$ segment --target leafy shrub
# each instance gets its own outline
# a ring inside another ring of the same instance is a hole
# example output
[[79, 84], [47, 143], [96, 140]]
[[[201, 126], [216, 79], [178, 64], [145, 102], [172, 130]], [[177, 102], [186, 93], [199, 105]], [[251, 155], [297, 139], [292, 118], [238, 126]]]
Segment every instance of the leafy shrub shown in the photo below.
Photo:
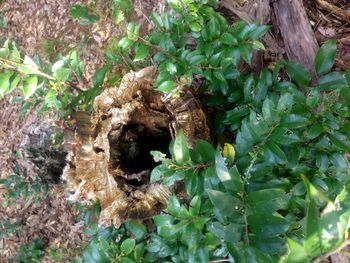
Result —
[[16, 262], [24, 263], [31, 263], [40, 262], [40, 260], [44, 255], [45, 254], [44, 249], [44, 244], [42, 240], [38, 239], [35, 239], [32, 241], [27, 245], [21, 245], [18, 252], [16, 256]]
[[[230, 27], [221, 15], [203, 1], [168, 1], [171, 10], [162, 17], [155, 13], [150, 16], [156, 30], [144, 37], [139, 36], [139, 26], [129, 22], [127, 36], [120, 40], [119, 47], [124, 53], [134, 57], [135, 64], [151, 56], [157, 65], [158, 75], [155, 84], [158, 90], [173, 94], [190, 85], [195, 75], [205, 79], [205, 91], [211, 95], [207, 103], [218, 110], [214, 134], [219, 135], [226, 131], [234, 133], [232, 144], [226, 143], [223, 152], [205, 141], [199, 141], [193, 149], [189, 148], [182, 133], [170, 145], [171, 159], [158, 152], [153, 152], [156, 161], [162, 161], [151, 173], [151, 181], [160, 181], [169, 186], [183, 179], [190, 202], [181, 204], [174, 194], [168, 201], [167, 213], [155, 216], [153, 220], [156, 228], [146, 232], [145, 227], [132, 220], [114, 232], [113, 238], [97, 233], [87, 248], [83, 258], [88, 262], [107, 262], [116, 260], [122, 262], [203, 262], [226, 258], [231, 262], [308, 262], [341, 246], [346, 237], [350, 213], [349, 206], [348, 158], [346, 154], [349, 150], [349, 96], [350, 72], [330, 72], [334, 62], [336, 47], [335, 40], [328, 41], [319, 49], [315, 61], [315, 69], [318, 75], [317, 81], [313, 82], [310, 73], [297, 62], [283, 60], [277, 63], [272, 71], [264, 68], [259, 76], [242, 74], [238, 69], [240, 58], [250, 65], [253, 49], [260, 49], [264, 47], [257, 39], [267, 31], [269, 27], [239, 22]], [[289, 80], [281, 79], [280, 70], [286, 70]]]
[[[22, 108], [24, 112], [30, 108], [38, 108], [38, 114], [42, 113], [46, 111], [55, 109], [59, 113], [61, 117], [66, 117], [70, 114], [72, 110], [91, 110], [93, 98], [100, 93], [105, 75], [110, 66], [108, 65], [96, 70], [93, 80], [93, 87], [87, 90], [83, 90], [76, 85], [81, 81], [83, 70], [83, 62], [79, 60], [78, 54], [77, 50], [73, 50], [65, 56], [59, 54], [55, 63], [49, 66], [43, 64], [39, 56], [34, 59], [27, 56], [22, 56], [19, 52], [14, 42], [7, 40], [0, 49], [0, 97], [8, 94], [17, 88], [23, 92], [24, 98], [24, 103]], [[23, 101], [21, 97], [15, 101]]]

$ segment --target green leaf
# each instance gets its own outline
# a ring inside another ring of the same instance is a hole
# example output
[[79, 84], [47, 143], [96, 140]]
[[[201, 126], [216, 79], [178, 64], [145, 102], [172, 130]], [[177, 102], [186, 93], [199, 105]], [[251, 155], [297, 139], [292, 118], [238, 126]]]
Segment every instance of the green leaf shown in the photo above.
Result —
[[253, 49], [258, 50], [266, 50], [265, 46], [264, 45], [264, 44], [259, 41], [256, 40], [252, 42], [252, 45]]
[[25, 96], [25, 99], [27, 99], [34, 94], [37, 88], [37, 86], [38, 80], [36, 76], [29, 76], [24, 80], [23, 87], [23, 92]]
[[306, 218], [305, 239], [305, 244], [304, 246], [307, 253], [309, 255], [312, 257], [319, 255], [323, 252], [322, 245], [322, 240], [319, 225], [318, 208], [317, 210], [315, 199], [317, 195], [317, 189], [307, 180], [305, 176], [302, 176], [303, 180], [306, 186], [308, 195], [310, 200], [308, 205]]
[[208, 224], [208, 229], [210, 232], [208, 233], [212, 233], [217, 237], [224, 240], [225, 241], [235, 243], [241, 240], [243, 231], [244, 231], [244, 227], [243, 224], [239, 224], [233, 223], [224, 224], [217, 222], [213, 222], [215, 223]]
[[114, 2], [117, 8], [122, 9], [124, 11], [130, 11], [132, 8], [133, 7], [131, 1], [129, 0], [114, 0]]
[[12, 43], [12, 48], [10, 52], [9, 59], [9, 60], [19, 63], [21, 62], [21, 56], [15, 44], [16, 43]]
[[168, 226], [172, 225], [174, 221], [174, 217], [170, 215], [164, 215], [166, 214], [162, 215], [164, 214], [161, 215], [157, 215], [153, 217], [154, 222], [158, 227], [163, 226]]
[[10, 79], [13, 74], [13, 72], [9, 71], [5, 71], [4, 73], [0, 73], [0, 95], [2, 96], [6, 95], [8, 90], [10, 86]]
[[223, 122], [226, 124], [232, 124], [240, 120], [241, 117], [247, 116], [250, 112], [250, 111], [249, 107], [245, 106], [240, 106], [233, 109], [234, 110], [226, 111], [225, 118]]
[[225, 32], [220, 38], [220, 39], [223, 44], [230, 45], [235, 45], [239, 42], [237, 40], [231, 33]]
[[122, 50], [126, 50], [133, 45], [134, 41], [131, 40], [127, 37], [123, 37], [118, 43], [118, 48], [119, 46]]
[[175, 195], [171, 195], [168, 201], [168, 203], [167, 210], [169, 214], [176, 216], [179, 214], [181, 207], [179, 200], [177, 199]]
[[197, 256], [200, 262], [209, 262], [209, 252], [207, 248], [205, 247], [200, 247], [197, 251]]
[[209, 196], [210, 200], [223, 216], [225, 216], [229, 217], [235, 214], [235, 212], [240, 210], [243, 206], [242, 202], [239, 199], [228, 193], [223, 192], [215, 190], [208, 189], [206, 190]]
[[262, 110], [263, 116], [266, 122], [269, 124], [279, 121], [278, 120], [277, 118], [278, 116], [277, 112], [275, 108], [275, 103], [274, 105], [273, 101], [268, 98], [266, 98], [263, 103]]
[[294, 103], [293, 96], [289, 93], [284, 93], [280, 98], [277, 105], [277, 111], [282, 112], [290, 112], [291, 108], [292, 110], [293, 104]]
[[180, 131], [175, 139], [173, 147], [174, 156], [175, 162], [181, 165], [182, 165], [188, 162], [190, 159], [189, 149], [187, 141], [184, 135], [183, 131]]
[[155, 12], [151, 12], [150, 17], [153, 23], [159, 28], [163, 28], [164, 24], [163, 26], [163, 23], [162, 19], [159, 14]]
[[147, 232], [146, 226], [143, 226], [145, 225], [139, 223], [135, 220], [131, 220], [126, 223], [126, 228], [134, 235], [136, 239], [142, 239]]
[[210, 19], [208, 23], [209, 34], [212, 39], [213, 39], [217, 38], [220, 34], [220, 26], [216, 18], [214, 17]]
[[167, 81], [162, 82], [158, 87], [157, 89], [162, 92], [166, 93], [170, 92], [176, 88], [176, 85], [174, 81], [170, 80], [165, 80]]
[[172, 75], [173, 75], [177, 72], [177, 68], [176, 65], [171, 62], [167, 62], [166, 64], [166, 68], [168, 72]]
[[99, 16], [94, 14], [89, 14], [91, 13], [90, 9], [84, 6], [80, 5], [73, 5], [71, 8], [69, 13], [71, 17], [77, 20], [78, 20], [81, 25], [88, 25], [92, 23], [96, 22], [99, 20]]
[[134, 23], [135, 22], [131, 22], [128, 24], [127, 31], [127, 35], [128, 39], [133, 40], [131, 41], [135, 41], [138, 40], [139, 34], [139, 32], [140, 26]]
[[290, 238], [287, 238], [288, 252], [287, 256], [283, 257], [281, 262], [284, 263], [305, 263], [310, 261], [310, 259], [307, 254], [302, 244], [299, 243]]
[[344, 87], [347, 85], [344, 74], [340, 72], [332, 72], [328, 74], [321, 77], [318, 82], [319, 85], [321, 90], [332, 90]]
[[257, 236], [266, 237], [272, 237], [283, 234], [287, 231], [289, 227], [289, 223], [286, 219], [282, 217], [277, 214], [276, 215], [266, 214], [261, 214], [255, 213], [252, 215], [248, 216], [248, 223], [252, 232]]
[[105, 76], [109, 69], [110, 69], [110, 65], [106, 64], [108, 65], [104, 65], [103, 67], [96, 70], [92, 80], [94, 87], [99, 87], [103, 85]]
[[272, 133], [270, 137], [271, 140], [276, 143], [284, 145], [289, 145], [298, 142], [300, 142], [300, 139], [297, 134], [286, 128], [281, 127], [277, 127]]
[[271, 214], [279, 210], [288, 208], [289, 201], [289, 197], [284, 190], [275, 188], [265, 189], [257, 191], [252, 192], [247, 195], [244, 202], [248, 205], [248, 214]]
[[189, 212], [194, 216], [198, 216], [201, 210], [201, 200], [200, 196], [196, 195], [192, 198], [192, 199], [190, 203]]
[[230, 173], [225, 164], [224, 159], [221, 155], [219, 151], [218, 150], [215, 156], [215, 166], [217, 175], [219, 178], [221, 182], [228, 191], [232, 191], [234, 193], [241, 191], [243, 187], [243, 185], [241, 181], [240, 176], [237, 170], [235, 171], [238, 173], [232, 174]]
[[304, 66], [297, 62], [293, 61], [286, 61], [285, 64], [288, 75], [292, 78], [291, 79], [298, 83], [300, 85], [308, 86], [309, 85], [311, 80], [311, 76], [307, 69]]
[[57, 91], [53, 89], [50, 89], [46, 95], [45, 98], [45, 104], [46, 104], [50, 107], [51, 107], [56, 103], [57, 97]]
[[239, 48], [240, 55], [244, 60], [245, 61], [250, 65], [252, 61], [252, 54], [253, 52], [251, 47], [245, 44], [243, 45], [241, 45], [237, 48]]
[[327, 41], [321, 46], [317, 52], [315, 59], [315, 66], [316, 72], [318, 75], [322, 75], [330, 71], [334, 63], [334, 62], [336, 55], [336, 40], [332, 39]]
[[69, 77], [71, 73], [71, 69], [63, 67], [62, 67], [58, 68], [58, 69], [54, 71], [53, 76], [57, 81], [59, 81], [63, 82], [67, 80], [68, 80]]
[[209, 143], [203, 140], [197, 140], [196, 142], [196, 146], [195, 151], [200, 155], [203, 162], [207, 162], [212, 161], [216, 158], [215, 157], [216, 152], [213, 146]]
[[293, 114], [289, 114], [284, 116], [283, 116], [280, 123], [281, 125], [281, 127], [285, 127], [291, 129], [295, 129], [304, 127], [308, 125], [309, 123], [309, 119], [305, 117], [299, 115]]
[[150, 53], [150, 47], [147, 45], [143, 43], [142, 43], [140, 44], [139, 44], [135, 51], [135, 55], [134, 62], [141, 61], [145, 59]]
[[[5, 91], [5, 95], [11, 92], [16, 88], [19, 83], [21, 79], [20, 74], [15, 73], [15, 74], [11, 76], [10, 81], [10, 85], [9, 85], [7, 90]], [[0, 94], [1, 96], [1, 92], [0, 90]], [[0, 89], [1, 91], [1, 87]]]
[[265, 35], [267, 31], [272, 27], [268, 25], [261, 25], [263, 26], [259, 26], [255, 28], [248, 33], [247, 37], [253, 40], [256, 40], [260, 38], [264, 35]]
[[190, 22], [189, 24], [191, 31], [196, 32], [202, 31], [201, 30], [201, 26], [198, 22], [192, 21], [194, 22]]
[[2, 48], [0, 48], [0, 57], [6, 59], [8, 59], [10, 53], [9, 46], [10, 41], [8, 40], [6, 40]]
[[87, 248], [84, 249], [83, 256], [84, 262], [91, 263], [108, 263], [109, 261], [104, 252], [100, 249], [98, 241], [92, 240], [89, 244]]
[[119, 24], [123, 21], [125, 20], [125, 15], [123, 11], [118, 9], [115, 9], [114, 11], [113, 9], [112, 18], [114, 22], [114, 23]]
[[124, 240], [121, 245], [120, 248], [122, 253], [127, 255], [131, 253], [135, 247], [135, 245], [136, 243], [134, 239], [129, 238], [125, 240]]
[[[268, 142], [264, 147], [265, 151], [265, 159], [266, 157], [269, 161], [270, 162], [276, 162], [280, 164], [285, 164], [289, 161], [288, 160], [285, 154], [278, 145], [272, 142]], [[274, 159], [271, 159], [272, 158]]]

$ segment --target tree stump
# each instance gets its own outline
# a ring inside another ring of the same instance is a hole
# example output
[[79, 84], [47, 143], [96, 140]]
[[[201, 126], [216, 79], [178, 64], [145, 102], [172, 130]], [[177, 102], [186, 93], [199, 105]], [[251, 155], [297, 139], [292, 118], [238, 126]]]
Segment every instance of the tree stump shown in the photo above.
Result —
[[101, 207], [100, 224], [107, 225], [112, 223], [117, 226], [128, 218], [145, 219], [162, 210], [171, 190], [158, 183], [151, 184], [149, 180], [150, 172], [157, 165], [150, 154], [151, 150], [167, 152], [169, 142], [182, 129], [191, 146], [198, 138], [209, 140], [209, 131], [206, 121], [206, 117], [196, 99], [189, 90], [183, 92], [177, 97], [166, 98], [159, 92], [154, 89], [152, 84], [155, 76], [155, 70], [152, 66], [136, 72], [130, 72], [124, 76], [119, 87], [106, 89], [94, 100], [94, 108], [91, 118], [91, 130], [80, 131], [79, 122], [86, 123], [86, 116], [85, 121], [77, 120], [78, 126], [75, 136], [66, 136], [66, 144], [70, 150], [68, 157], [68, 164], [65, 169], [63, 176], [66, 180], [73, 200], [90, 200], [95, 198], [99, 199]]

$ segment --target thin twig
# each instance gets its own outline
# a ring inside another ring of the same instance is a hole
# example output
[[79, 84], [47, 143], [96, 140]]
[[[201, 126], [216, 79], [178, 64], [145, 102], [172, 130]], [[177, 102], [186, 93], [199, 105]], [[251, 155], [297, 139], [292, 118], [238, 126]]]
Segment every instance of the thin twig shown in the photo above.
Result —
[[342, 20], [348, 22], [350, 19], [350, 13], [335, 5], [324, 0], [316, 0], [316, 1], [322, 9], [326, 10], [335, 15]]
[[0, 62], [11, 68], [16, 70], [20, 72], [22, 71], [19, 68], [24, 65], [34, 72], [33, 74], [43, 77], [44, 77], [50, 80], [56, 80], [55, 78], [47, 74], [42, 72], [39, 70], [38, 69], [26, 64], [22, 64], [17, 62], [11, 61], [0, 57]]

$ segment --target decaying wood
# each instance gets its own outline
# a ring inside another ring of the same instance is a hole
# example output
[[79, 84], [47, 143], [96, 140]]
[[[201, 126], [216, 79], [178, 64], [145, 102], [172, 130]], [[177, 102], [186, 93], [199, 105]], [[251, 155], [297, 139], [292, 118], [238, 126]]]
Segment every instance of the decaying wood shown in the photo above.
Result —
[[328, 1], [322, 0], [316, 0], [317, 4], [318, 2], [319, 7], [325, 10], [331, 14], [346, 22], [349, 22], [350, 20], [350, 12], [347, 11], [341, 8], [340, 8], [333, 4]]
[[204, 114], [195, 98], [189, 91], [181, 93], [180, 96], [171, 98], [165, 101], [162, 94], [154, 89], [152, 84], [155, 76], [155, 70], [152, 66], [137, 72], [130, 72], [124, 76], [118, 89], [110, 88], [103, 91], [94, 101], [94, 109], [91, 120], [91, 131], [84, 134], [79, 133], [80, 126], [74, 139], [74, 143], [70, 143], [72, 136], [66, 137], [67, 144], [71, 150], [68, 158], [68, 162], [63, 175], [67, 182], [69, 191], [74, 194], [70, 197], [75, 200], [87, 200], [98, 198], [102, 209], [100, 217], [100, 224], [107, 225], [111, 223], [117, 226], [128, 218], [146, 218], [160, 211], [168, 198], [170, 189], [158, 183], [149, 183], [150, 170], [156, 165], [149, 154], [150, 150], [166, 151], [170, 140], [182, 129], [191, 146], [199, 138], [209, 140], [209, 131]]
[[285, 0], [282, 0], [273, 2], [274, 11], [275, 11], [279, 29], [283, 38], [288, 59], [297, 61], [305, 66], [312, 73], [315, 79], [314, 60], [318, 48], [318, 44], [301, 0], [295, 0], [291, 1]]
[[251, 22], [258, 21], [262, 24], [266, 24], [270, 19], [270, 0], [249, 0], [245, 1], [231, 0], [224, 0], [220, 2], [221, 5], [235, 14], [243, 20], [247, 22]]

